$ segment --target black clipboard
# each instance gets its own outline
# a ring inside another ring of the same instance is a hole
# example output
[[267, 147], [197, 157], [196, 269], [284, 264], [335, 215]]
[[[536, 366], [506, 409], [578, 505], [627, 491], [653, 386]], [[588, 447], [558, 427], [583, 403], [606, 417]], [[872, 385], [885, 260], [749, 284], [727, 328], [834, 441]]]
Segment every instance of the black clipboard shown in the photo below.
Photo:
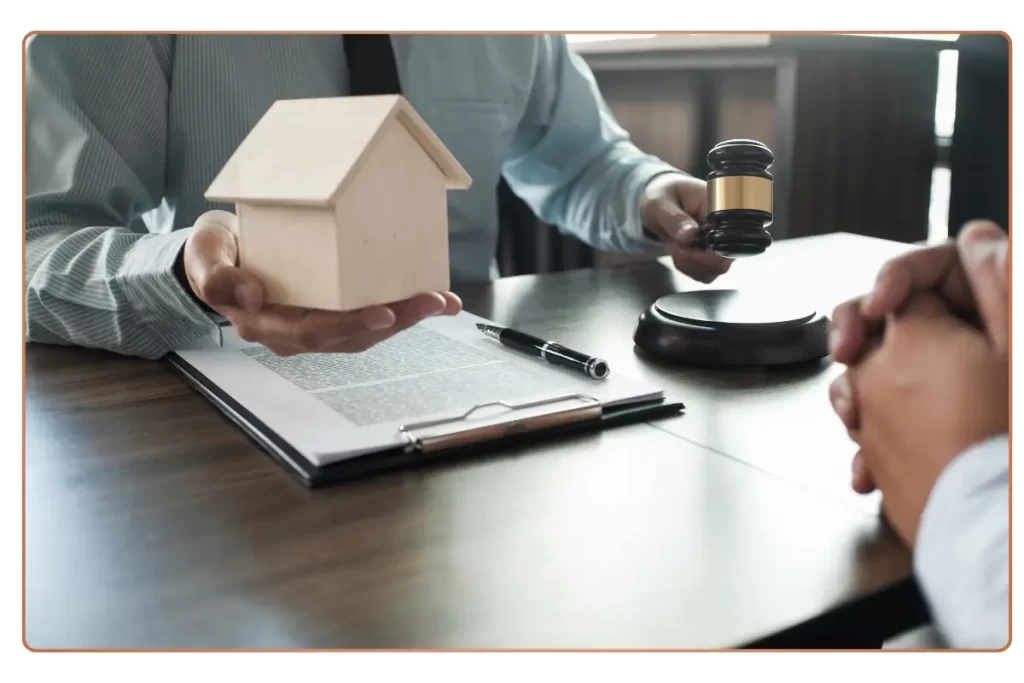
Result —
[[[172, 352], [166, 359], [181, 376], [260, 446], [262, 450], [310, 489], [386, 473], [423, 467], [443, 461], [497, 454], [506, 449], [543, 443], [567, 437], [680, 414], [685, 408], [684, 404], [660, 398], [618, 406], [606, 406], [581, 394], [561, 396], [518, 404], [500, 402], [503, 406], [513, 411], [525, 408], [535, 408], [550, 402], [552, 410], [525, 418], [427, 436], [422, 431], [448, 423], [456, 423], [484, 406], [477, 406], [463, 414], [449, 419], [407, 424], [399, 430], [405, 440], [404, 444], [373, 453], [356, 456], [322, 466], [315, 464], [182, 357]], [[556, 405], [578, 398], [579, 406], [573, 409], [555, 409]]]

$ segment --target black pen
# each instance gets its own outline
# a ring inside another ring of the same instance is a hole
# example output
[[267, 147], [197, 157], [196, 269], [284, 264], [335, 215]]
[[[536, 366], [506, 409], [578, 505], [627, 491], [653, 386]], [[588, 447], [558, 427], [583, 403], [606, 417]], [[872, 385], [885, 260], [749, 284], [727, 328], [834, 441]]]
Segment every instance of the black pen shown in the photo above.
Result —
[[507, 347], [541, 359], [553, 365], [580, 372], [594, 379], [605, 379], [609, 374], [609, 367], [606, 361], [570, 349], [557, 343], [543, 340], [528, 334], [496, 325], [476, 324], [477, 329], [487, 336]]

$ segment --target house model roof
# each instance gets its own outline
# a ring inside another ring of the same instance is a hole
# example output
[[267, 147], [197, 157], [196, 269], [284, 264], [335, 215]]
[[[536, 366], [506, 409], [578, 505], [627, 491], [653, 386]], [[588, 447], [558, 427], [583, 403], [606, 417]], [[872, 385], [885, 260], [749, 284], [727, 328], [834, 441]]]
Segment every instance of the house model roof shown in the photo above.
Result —
[[428, 125], [403, 97], [395, 95], [279, 100], [272, 105], [229, 159], [204, 196], [210, 201], [230, 203], [240, 202], [327, 206], [334, 203], [371, 153], [376, 143], [392, 120], [404, 126], [445, 176], [447, 189], [467, 189], [472, 182], [469, 175]]

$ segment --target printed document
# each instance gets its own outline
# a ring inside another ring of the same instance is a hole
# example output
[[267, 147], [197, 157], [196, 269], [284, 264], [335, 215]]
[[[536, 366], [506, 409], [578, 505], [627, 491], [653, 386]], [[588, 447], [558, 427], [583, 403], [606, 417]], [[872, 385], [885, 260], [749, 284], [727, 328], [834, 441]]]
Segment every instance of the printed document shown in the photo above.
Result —
[[480, 334], [474, 324], [491, 322], [462, 311], [458, 316], [431, 318], [361, 353], [307, 354], [281, 358], [261, 345], [245, 342], [230, 327], [224, 330], [223, 345], [201, 344], [176, 354], [318, 466], [405, 443], [399, 427], [422, 421], [461, 417], [476, 406], [498, 402], [516, 403], [582, 394], [608, 405], [662, 397], [660, 391], [613, 373], [605, 381], [595, 381], [505, 348]]

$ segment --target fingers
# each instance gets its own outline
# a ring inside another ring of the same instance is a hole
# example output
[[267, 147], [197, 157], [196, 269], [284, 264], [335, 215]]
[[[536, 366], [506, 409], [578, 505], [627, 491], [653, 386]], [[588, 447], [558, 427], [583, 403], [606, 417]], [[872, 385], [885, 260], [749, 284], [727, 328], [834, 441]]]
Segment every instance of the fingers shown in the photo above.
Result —
[[972, 307], [970, 291], [959, 263], [959, 258], [955, 243], [948, 243], [940, 246], [918, 250], [889, 261], [881, 270], [871, 291], [861, 304], [861, 313], [867, 318], [881, 318], [897, 309], [913, 292], [937, 290], [955, 306], [969, 311]]
[[395, 325], [385, 331], [354, 336], [344, 340], [326, 350], [330, 352], [359, 353], [369, 349], [400, 332], [409, 328], [429, 317], [438, 315], [453, 316], [462, 310], [462, 302], [456, 295], [450, 292], [446, 292], [439, 295], [443, 301], [443, 307], [438, 309], [435, 302], [424, 297], [417, 300], [411, 300], [393, 305], [398, 321]]
[[[882, 333], [867, 342], [887, 348], [889, 353], [898, 355], [914, 354], [923, 340], [936, 334], [966, 334], [975, 338], [976, 343], [984, 344], [981, 333], [978, 329], [954, 314], [944, 299], [931, 292], [919, 292], [911, 295], [905, 303], [896, 311], [887, 315]], [[860, 387], [858, 378], [867, 372], [866, 367], [872, 359], [866, 357], [870, 349], [862, 355], [863, 359], [850, 368], [851, 382]], [[890, 367], [886, 372], [892, 372], [896, 367]]]
[[848, 375], [844, 372], [829, 386], [829, 397], [834, 410], [848, 431], [858, 430], [859, 420], [858, 410]]
[[[861, 305], [861, 313], [867, 318], [880, 318], [893, 312], [915, 291], [933, 291], [940, 295], [957, 314], [971, 316], [979, 306], [973, 283], [968, 281], [966, 267], [970, 250], [978, 249], [977, 243], [984, 243], [993, 248], [998, 244], [1006, 242], [1006, 234], [991, 221], [974, 221], [967, 224], [957, 241], [915, 251], [888, 262], [880, 272], [873, 290]], [[1005, 290], [1008, 277], [1008, 259], [1000, 246], [995, 256], [995, 263], [985, 267], [1000, 276]], [[975, 254], [982, 260], [986, 260], [980, 251]]]
[[248, 341], [258, 342], [268, 346], [291, 347], [305, 351], [322, 351], [329, 345], [362, 332], [382, 330], [392, 327], [396, 321], [395, 313], [387, 306], [375, 306], [352, 312], [339, 312], [301, 308], [282, 305], [270, 305], [256, 312], [243, 312], [230, 317], [240, 336]]
[[957, 243], [968, 281], [976, 303], [982, 324], [992, 345], [1001, 352], [1007, 351], [1009, 338], [1008, 263], [1008, 241], [1004, 233], [992, 222], [980, 221], [968, 224]]
[[862, 313], [863, 297], [857, 297], [837, 306], [831, 317], [829, 337], [830, 352], [836, 362], [848, 365], [854, 363], [863, 353], [868, 338], [881, 332], [883, 325], [882, 320], [867, 317]]
[[240, 336], [248, 341], [261, 343], [280, 355], [290, 355], [307, 352], [360, 352], [430, 317], [438, 315], [453, 315], [461, 310], [461, 301], [453, 294], [427, 293], [385, 306], [374, 306], [351, 312], [340, 312], [273, 305], [254, 313], [240, 313], [232, 319]]
[[705, 284], [711, 282], [729, 270], [732, 264], [732, 260], [720, 256], [710, 251], [700, 250], [688, 247], [677, 247], [670, 244], [668, 250], [677, 269], [694, 279]]
[[[705, 182], [695, 179], [667, 174], [652, 181], [647, 190], [648, 198], [644, 205], [642, 216], [645, 228], [661, 240], [678, 270], [701, 283], [709, 283], [729, 270], [733, 261], [695, 244], [700, 231], [698, 219], [693, 216], [706, 214], [707, 195]], [[684, 206], [694, 213], [687, 212]]]
[[857, 363], [849, 365], [846, 371], [834, 380], [829, 388], [829, 397], [834, 410], [848, 432], [851, 439], [859, 443], [863, 420], [862, 401], [859, 395], [864, 386], [861, 378], [865, 372], [873, 372], [873, 355], [880, 347], [883, 342], [883, 334], [872, 333], [866, 336], [861, 346]]
[[[848, 431], [851, 437], [855, 439], [860, 427], [860, 419], [854, 393], [847, 373], [843, 373], [830, 385], [829, 396], [834, 409]], [[858, 450], [852, 462], [851, 481], [852, 488], [858, 493], [867, 494], [874, 490], [875, 485], [862, 451]]]
[[969, 260], [969, 255], [965, 250], [966, 246], [972, 248], [978, 243], [988, 244], [997, 251], [994, 269], [1001, 277], [1002, 285], [1008, 288], [1008, 247], [1008, 238], [1006, 233], [994, 222], [986, 220], [975, 220], [965, 224], [957, 241], [961, 259]]
[[197, 221], [185, 247], [185, 270], [191, 287], [198, 297], [213, 309], [226, 316], [237, 310], [248, 311], [257, 311], [263, 306], [263, 290], [258, 280], [237, 267], [237, 243], [235, 238], [236, 216], [222, 211], [211, 211], [201, 216]]
[[876, 485], [867, 463], [867, 460], [863, 452], [859, 450], [854, 456], [851, 469], [851, 485], [855, 492], [862, 494], [868, 494], [875, 490]]
[[234, 266], [215, 263], [200, 270], [196, 278], [195, 290], [198, 296], [212, 308], [226, 317], [230, 317], [233, 312], [256, 313], [264, 307], [264, 291], [259, 281], [250, 274]]
[[463, 304], [459, 296], [452, 292], [442, 292], [441, 294], [446, 303], [446, 307], [442, 315], [454, 316], [455, 315], [462, 311]]
[[645, 226], [667, 245], [679, 248], [690, 246], [696, 237], [699, 225], [696, 220], [683, 210], [675, 200], [668, 196], [660, 196], [656, 199], [652, 200], [647, 208]]
[[[952, 312], [946, 302], [937, 295], [930, 292], [919, 292], [911, 295], [897, 310], [890, 314], [889, 319], [890, 323], [916, 319], [926, 319], [947, 317], [953, 319]], [[963, 322], [956, 318], [957, 322]]]
[[706, 284], [711, 282], [729, 270], [733, 260], [722, 257], [710, 250], [693, 246], [700, 230], [695, 220], [676, 206], [675, 209], [664, 209], [665, 220], [680, 220], [678, 229], [666, 228], [665, 233], [673, 236], [666, 238], [666, 249], [671, 256], [677, 269], [693, 279]]

